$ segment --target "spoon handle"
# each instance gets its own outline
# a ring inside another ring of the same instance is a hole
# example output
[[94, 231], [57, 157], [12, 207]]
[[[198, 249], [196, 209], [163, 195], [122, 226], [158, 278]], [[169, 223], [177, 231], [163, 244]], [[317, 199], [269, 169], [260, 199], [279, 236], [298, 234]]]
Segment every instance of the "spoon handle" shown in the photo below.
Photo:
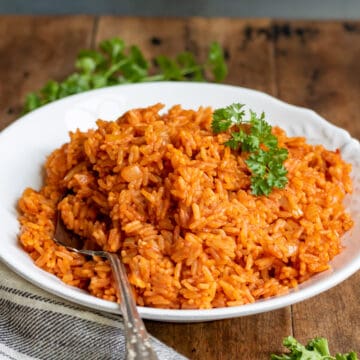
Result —
[[107, 253], [107, 257], [111, 264], [120, 300], [120, 308], [123, 316], [127, 351], [127, 360], [159, 360], [151, 345], [149, 337], [143, 322], [138, 313], [126, 272], [124, 264], [120, 260], [118, 254]]

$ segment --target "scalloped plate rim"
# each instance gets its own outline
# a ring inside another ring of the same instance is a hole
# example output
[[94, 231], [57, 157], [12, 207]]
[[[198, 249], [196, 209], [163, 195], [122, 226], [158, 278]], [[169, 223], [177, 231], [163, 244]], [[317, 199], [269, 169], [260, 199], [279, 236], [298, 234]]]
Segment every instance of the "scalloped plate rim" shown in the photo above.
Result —
[[[291, 290], [287, 294], [257, 301], [251, 304], [231, 307], [200, 310], [183, 310], [161, 309], [146, 307], [138, 307], [140, 313], [143, 318], [162, 321], [187, 322], [208, 321], [250, 315], [277, 309], [302, 301], [329, 289], [343, 281], [360, 269], [360, 253], [333, 275], [328, 271], [315, 276], [310, 280], [312, 283], [305, 282], [296, 289]], [[46, 105], [20, 118], [0, 132], [0, 149], [4, 140], [21, 129], [23, 125], [34, 118], [40, 118], [50, 112], [55, 111], [57, 107], [64, 107], [70, 104], [76, 105], [85, 99], [95, 95], [116, 92], [124, 93], [127, 89], [142, 88], [149, 91], [155, 87], [163, 90], [167, 88], [208, 89], [214, 89], [219, 92], [226, 91], [243, 92], [259, 98], [263, 101], [269, 102], [275, 107], [279, 107], [296, 112], [300, 112], [313, 124], [319, 124], [325, 128], [335, 131], [348, 141], [348, 145], [353, 147], [352, 151], [360, 154], [360, 142], [352, 137], [348, 131], [330, 123], [314, 111], [301, 106], [293, 105], [260, 91], [231, 85], [185, 82], [162, 82], [160, 83], [149, 83], [122, 85], [94, 90], [68, 97]], [[39, 274], [39, 279], [23, 269], [19, 269], [12, 260], [0, 248], [0, 259], [19, 275], [41, 288], [70, 301], [98, 310], [119, 313], [117, 305], [111, 302], [96, 298], [79, 289], [66, 285], [54, 276], [37, 267], [32, 263], [34, 272]], [[52, 279], [51, 286], [44, 284], [44, 278]], [[18, 245], [14, 244], [14, 248], [28, 256]], [[0, 204], [0, 212], [4, 210]], [[211, 106], [213, 104], [202, 104]], [[0, 185], [0, 195], [2, 190]]]

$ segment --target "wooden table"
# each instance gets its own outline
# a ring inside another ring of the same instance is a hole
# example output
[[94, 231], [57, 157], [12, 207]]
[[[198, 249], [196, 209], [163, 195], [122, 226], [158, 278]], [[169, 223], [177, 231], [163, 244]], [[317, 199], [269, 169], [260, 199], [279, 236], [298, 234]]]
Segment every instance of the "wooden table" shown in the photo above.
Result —
[[[0, 16], [0, 131], [19, 116], [25, 93], [38, 89], [50, 78], [61, 79], [72, 71], [75, 57], [79, 49], [93, 47], [104, 39], [115, 36], [123, 38], [126, 42], [138, 44], [149, 58], [162, 53], [171, 56], [186, 49], [194, 52], [199, 59], [205, 59], [208, 45], [213, 39], [219, 41], [226, 50], [229, 72], [226, 83], [238, 85], [260, 90], [297, 105], [312, 108], [333, 123], [345, 128], [356, 138], [360, 139], [360, 22], [321, 21], [276, 21], [268, 19], [184, 18], [142, 18], [101, 16], [25, 17]], [[281, 339], [288, 335], [293, 335], [302, 341], [315, 336], [324, 336], [328, 338], [332, 351], [360, 350], [360, 271], [349, 279], [331, 290], [304, 302], [272, 312], [236, 319], [194, 324], [172, 324], [146, 321], [146, 326], [152, 334], [191, 359], [231, 359], [254, 360], [269, 359], [269, 353], [282, 351]]]

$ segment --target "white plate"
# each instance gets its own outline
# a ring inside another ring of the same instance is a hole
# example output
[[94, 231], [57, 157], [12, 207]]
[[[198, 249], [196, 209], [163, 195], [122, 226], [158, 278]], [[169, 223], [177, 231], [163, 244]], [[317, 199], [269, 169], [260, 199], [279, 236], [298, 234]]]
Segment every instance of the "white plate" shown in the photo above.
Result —
[[347, 198], [347, 207], [356, 223], [354, 228], [343, 237], [344, 251], [331, 262], [331, 270], [318, 274], [287, 294], [242, 306], [204, 310], [173, 310], [138, 307], [142, 318], [165, 321], [190, 322], [214, 320], [249, 315], [276, 309], [298, 302], [320, 293], [336, 285], [360, 269], [360, 248], [359, 244], [360, 232], [360, 144], [345, 131], [332, 125], [312, 111], [287, 104], [261, 92], [232, 86], [196, 83], [168, 83], [164, 82], [117, 86], [93, 91], [69, 97], [41, 108], [23, 117], [0, 133], [0, 167], [1, 171], [0, 188], [0, 259], [17, 273], [38, 286], [50, 292], [77, 303], [96, 309], [111, 312], [118, 312], [117, 304], [95, 298], [80, 290], [66, 285], [57, 278], [35, 266], [28, 254], [19, 246], [17, 240], [18, 228], [16, 204], [25, 187], [39, 188], [41, 184], [41, 168], [47, 155], [68, 140], [68, 131], [79, 127], [83, 130], [93, 126], [98, 117], [109, 120], [116, 118], [126, 110], [136, 107], [148, 106], [161, 101], [168, 107], [178, 103], [187, 108], [196, 108], [201, 105], [216, 107], [225, 106], [235, 102], [244, 103], [257, 112], [265, 111], [268, 122], [284, 127], [290, 135], [306, 136], [310, 142], [319, 143], [330, 149], [340, 148], [345, 159], [353, 164], [354, 193]]

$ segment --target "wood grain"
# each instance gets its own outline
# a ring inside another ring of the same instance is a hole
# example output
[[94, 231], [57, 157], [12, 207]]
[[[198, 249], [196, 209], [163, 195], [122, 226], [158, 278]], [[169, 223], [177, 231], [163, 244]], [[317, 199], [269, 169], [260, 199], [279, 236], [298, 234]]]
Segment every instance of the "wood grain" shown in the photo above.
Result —
[[298, 339], [304, 342], [315, 336], [323, 336], [327, 338], [332, 352], [346, 352], [352, 350], [360, 351], [360, 299], [360, 272], [357, 273], [341, 284], [328, 291], [306, 301], [300, 303], [293, 306], [293, 312], [294, 334]]
[[80, 49], [91, 45], [92, 34], [94, 23], [94, 17], [88, 16], [35, 17], [29, 16], [0, 16], [0, 130], [20, 115], [21, 107], [26, 93], [40, 89], [49, 79], [61, 79], [74, 71], [74, 62], [76, 55]]
[[230, 359], [255, 360], [269, 360], [269, 353], [280, 353], [282, 338], [291, 334], [291, 320], [290, 307], [287, 308], [275, 311], [247, 317], [210, 322], [187, 324], [171, 324], [147, 321], [146, 326], [149, 332], [181, 353], [194, 360], [225, 360]]
[[193, 52], [199, 61], [205, 62], [210, 43], [217, 40], [225, 50], [229, 70], [229, 74], [226, 83], [249, 87], [276, 95], [275, 82], [273, 76], [273, 45], [267, 41], [265, 35], [250, 40], [247, 31], [255, 24], [264, 27], [269, 26], [270, 21], [266, 19], [260, 20], [248, 20], [217, 18], [218, 19], [190, 18], [183, 19], [177, 18], [123, 18], [107, 16], [99, 19], [96, 43], [104, 39], [115, 36], [121, 37], [129, 44], [139, 45], [148, 59], [161, 54], [174, 57], [179, 53], [186, 50]]
[[360, 138], [360, 68], [359, 64], [360, 54], [360, 22], [328, 22], [295, 21], [291, 22], [277, 22], [272, 36], [275, 43], [276, 65], [276, 75], [280, 98], [291, 103], [313, 109], [333, 123], [349, 130], [353, 136]]

